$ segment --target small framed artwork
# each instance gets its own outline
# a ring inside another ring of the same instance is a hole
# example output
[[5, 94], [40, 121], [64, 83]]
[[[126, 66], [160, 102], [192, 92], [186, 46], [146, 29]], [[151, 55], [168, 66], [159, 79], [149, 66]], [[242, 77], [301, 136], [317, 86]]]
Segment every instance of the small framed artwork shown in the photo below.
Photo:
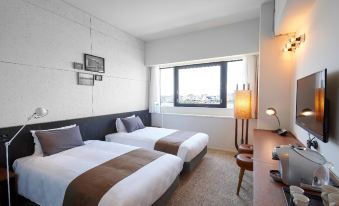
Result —
[[74, 69], [83, 70], [83, 64], [82, 63], [74, 62], [73, 63], [73, 67]]
[[87, 54], [84, 54], [85, 68], [85, 70], [95, 72], [104, 73], [105, 71], [105, 62], [104, 58]]
[[103, 76], [101, 75], [95, 75], [95, 77], [94, 77], [96, 81], [102, 81], [103, 80]]
[[94, 86], [94, 75], [92, 74], [82, 73], [78, 72], [77, 75], [78, 73], [78, 85], [81, 85]]

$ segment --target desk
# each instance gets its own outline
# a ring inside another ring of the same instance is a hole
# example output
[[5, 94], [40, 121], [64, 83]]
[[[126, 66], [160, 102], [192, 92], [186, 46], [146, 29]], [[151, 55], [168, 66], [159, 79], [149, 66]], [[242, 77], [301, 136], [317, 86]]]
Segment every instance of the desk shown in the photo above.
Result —
[[256, 206], [285, 206], [285, 199], [281, 188], [283, 185], [282, 183], [278, 183], [272, 180], [272, 179], [269, 175], [269, 170], [276, 170], [278, 167], [278, 161], [272, 159], [272, 150], [276, 145], [297, 144], [301, 143], [293, 136], [289, 134], [288, 136], [284, 137], [266, 130], [254, 130], [253, 141], [254, 154], [253, 157], [254, 161], [253, 170], [253, 205]]

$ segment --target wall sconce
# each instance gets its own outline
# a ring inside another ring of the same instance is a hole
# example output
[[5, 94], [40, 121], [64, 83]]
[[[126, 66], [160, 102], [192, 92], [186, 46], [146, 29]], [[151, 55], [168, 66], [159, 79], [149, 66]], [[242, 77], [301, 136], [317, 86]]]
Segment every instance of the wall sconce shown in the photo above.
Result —
[[299, 47], [301, 43], [305, 41], [305, 34], [303, 34], [299, 36], [295, 36], [295, 35], [289, 38], [287, 43], [286, 43], [284, 48], [283, 49], [284, 52], [289, 52], [287, 51], [295, 52], [296, 48], [298, 48]]

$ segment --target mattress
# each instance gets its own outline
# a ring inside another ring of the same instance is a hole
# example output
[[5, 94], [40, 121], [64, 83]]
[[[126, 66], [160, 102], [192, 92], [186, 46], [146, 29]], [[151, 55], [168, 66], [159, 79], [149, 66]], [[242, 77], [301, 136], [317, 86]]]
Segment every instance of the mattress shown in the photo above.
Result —
[[[84, 145], [49, 156], [44, 157], [30, 156], [17, 159], [12, 166], [18, 176], [18, 193], [30, 200], [40, 205], [49, 206], [58, 206], [62, 205], [66, 189], [71, 181], [81, 174], [111, 159], [137, 149], [137, 147], [120, 144], [116, 143], [100, 141], [86, 141]], [[100, 200], [99, 205], [104, 206], [112, 205], [119, 206], [144, 206], [152, 204], [164, 194], [176, 178], [182, 169], [182, 160], [175, 156], [166, 154], [148, 164], [122, 180], [113, 186]]]
[[[155, 143], [160, 139], [179, 130], [162, 128], [146, 127], [147, 128], [137, 130], [133, 132], [129, 133], [115, 133], [106, 135], [106, 141], [113, 142], [140, 147], [148, 149], [154, 149]], [[177, 156], [181, 158], [185, 162], [189, 162], [203, 150], [207, 146], [209, 138], [208, 134], [202, 133], [196, 133], [196, 134], [182, 143], [179, 148]]]

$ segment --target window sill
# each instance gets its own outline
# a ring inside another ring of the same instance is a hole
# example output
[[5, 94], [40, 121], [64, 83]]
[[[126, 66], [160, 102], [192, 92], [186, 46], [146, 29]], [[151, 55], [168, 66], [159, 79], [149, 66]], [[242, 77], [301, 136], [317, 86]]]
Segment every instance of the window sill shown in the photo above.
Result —
[[159, 113], [165, 115], [181, 116], [185, 116], [200, 117], [216, 118], [223, 118], [230, 119], [234, 119], [234, 116], [220, 115], [203, 114], [194, 114], [184, 113], [186, 114], [180, 113], [170, 113], [166, 112], [168, 113]]
[[208, 117], [227, 118], [233, 118], [234, 109], [221, 108], [217, 108], [197, 107], [161, 107], [161, 111], [160, 113], [168, 115], [180, 115], [191, 116]]

